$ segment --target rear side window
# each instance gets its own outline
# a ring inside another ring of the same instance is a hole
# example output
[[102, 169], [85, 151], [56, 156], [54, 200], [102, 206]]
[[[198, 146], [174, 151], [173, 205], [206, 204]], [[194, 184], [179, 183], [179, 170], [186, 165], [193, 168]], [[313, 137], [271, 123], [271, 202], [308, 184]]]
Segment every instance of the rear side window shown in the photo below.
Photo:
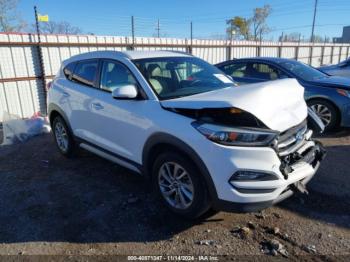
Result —
[[73, 81], [89, 86], [93, 87], [96, 79], [98, 66], [98, 60], [87, 60], [85, 61], [78, 62], [78, 63], [75, 67], [73, 76], [72, 77], [72, 81]]
[[228, 75], [232, 76], [233, 77], [244, 77], [246, 76], [245, 72], [247, 65], [246, 63], [233, 63], [235, 64], [231, 64], [223, 66], [221, 69], [223, 71]]
[[76, 65], [76, 63], [74, 62], [69, 64], [63, 69], [64, 74], [68, 80], [69, 78], [70, 80], [70, 78], [73, 73], [74, 69]]

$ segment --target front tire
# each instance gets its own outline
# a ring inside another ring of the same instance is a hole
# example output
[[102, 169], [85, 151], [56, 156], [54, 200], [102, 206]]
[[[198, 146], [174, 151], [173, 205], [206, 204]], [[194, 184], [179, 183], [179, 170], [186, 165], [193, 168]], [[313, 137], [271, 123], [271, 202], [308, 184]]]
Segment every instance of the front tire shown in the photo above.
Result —
[[64, 156], [68, 157], [72, 156], [74, 149], [74, 142], [73, 137], [66, 123], [61, 116], [56, 116], [53, 121], [52, 128], [56, 144], [56, 145], [59, 150]]
[[337, 127], [339, 120], [339, 115], [337, 110], [334, 105], [327, 101], [322, 99], [315, 99], [308, 102], [308, 106], [316, 113], [321, 120], [325, 126], [325, 131], [329, 131]]
[[159, 155], [154, 163], [152, 173], [152, 180], [156, 191], [165, 205], [173, 212], [183, 217], [190, 219], [194, 219], [205, 213], [210, 207], [209, 197], [207, 188], [203, 178], [194, 164], [186, 158], [177, 153], [167, 152]]

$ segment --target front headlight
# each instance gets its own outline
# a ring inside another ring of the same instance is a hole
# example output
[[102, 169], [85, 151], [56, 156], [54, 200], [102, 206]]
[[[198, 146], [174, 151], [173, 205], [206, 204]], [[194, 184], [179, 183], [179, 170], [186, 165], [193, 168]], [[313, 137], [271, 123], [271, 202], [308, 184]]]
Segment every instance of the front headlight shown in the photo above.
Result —
[[202, 134], [210, 140], [216, 143], [224, 145], [233, 146], [268, 146], [274, 144], [274, 140], [278, 137], [278, 132], [262, 130], [257, 128], [234, 128], [196, 122], [193, 122], [192, 125]]
[[350, 92], [346, 90], [342, 89], [336, 89], [336, 90], [340, 95], [350, 98]]

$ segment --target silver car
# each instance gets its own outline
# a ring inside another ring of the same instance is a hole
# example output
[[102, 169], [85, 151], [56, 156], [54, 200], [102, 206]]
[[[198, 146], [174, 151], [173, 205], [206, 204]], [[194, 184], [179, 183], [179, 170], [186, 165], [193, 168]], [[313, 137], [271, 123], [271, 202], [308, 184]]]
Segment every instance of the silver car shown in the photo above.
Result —
[[350, 77], [350, 58], [347, 59], [335, 65], [331, 65], [319, 67], [321, 68], [318, 69], [330, 75], [342, 76], [346, 77]]

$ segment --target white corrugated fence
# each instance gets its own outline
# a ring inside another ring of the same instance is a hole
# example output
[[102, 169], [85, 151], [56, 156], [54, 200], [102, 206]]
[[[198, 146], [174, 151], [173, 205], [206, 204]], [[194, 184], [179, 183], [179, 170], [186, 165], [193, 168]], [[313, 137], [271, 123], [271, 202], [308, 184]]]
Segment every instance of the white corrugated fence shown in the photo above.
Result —
[[[332, 44], [328, 43], [322, 44], [317, 43], [271, 42], [240, 41], [208, 40], [165, 38], [150, 38], [136, 37], [134, 40], [130, 37], [106, 36], [78, 35], [41, 35], [42, 65], [40, 62], [38, 48], [38, 37], [33, 34], [0, 33], [0, 123], [4, 111], [23, 117], [29, 117], [39, 111], [45, 114], [45, 91], [43, 83], [44, 79], [48, 81], [56, 74], [62, 61], [76, 54], [98, 50], [115, 50], [119, 51], [128, 49], [141, 50], [172, 50], [189, 52], [213, 64], [234, 58], [258, 56], [283, 57], [295, 59], [316, 66], [323, 64], [337, 63], [350, 56], [349, 44]], [[44, 68], [45, 78], [42, 77], [42, 67]]]

